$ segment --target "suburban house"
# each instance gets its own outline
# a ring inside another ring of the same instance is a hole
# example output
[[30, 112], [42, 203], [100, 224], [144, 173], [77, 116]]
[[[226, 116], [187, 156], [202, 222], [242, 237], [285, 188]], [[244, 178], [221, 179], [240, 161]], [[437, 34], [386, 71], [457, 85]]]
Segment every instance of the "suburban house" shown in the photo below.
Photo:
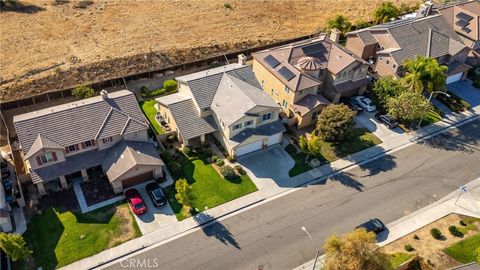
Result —
[[253, 53], [253, 71], [263, 89], [281, 106], [286, 117], [292, 120], [300, 128], [315, 124], [318, 115], [322, 109], [332, 102], [337, 104], [340, 98], [363, 94], [368, 84], [367, 74], [368, 68], [368, 63], [347, 50], [337, 43], [339, 35], [339, 31], [333, 30], [331, 36], [323, 35], [310, 39]]
[[[193, 146], [205, 143], [207, 134], [212, 134], [223, 146], [232, 157], [236, 157], [280, 143], [282, 139], [282, 134], [285, 129], [279, 118], [280, 107], [265, 93], [261, 89], [250, 67], [240, 63], [236, 63], [175, 78], [178, 83], [178, 93], [173, 94], [158, 98], [156, 106], [159, 113], [176, 133], [180, 142], [185, 146]], [[240, 58], [241, 63], [245, 58]]]
[[404, 19], [359, 30], [347, 33], [347, 40], [346, 47], [357, 55], [370, 62], [375, 73], [381, 76], [386, 76], [390, 75], [398, 78], [403, 76], [403, 65], [406, 59], [413, 59], [417, 56], [424, 56], [437, 59], [440, 64], [448, 66], [448, 73], [447, 84], [464, 79], [470, 67], [465, 62], [470, 49], [463, 44], [461, 39], [450, 26], [445, 18], [438, 14], [433, 16]]
[[101, 95], [37, 111], [15, 116], [14, 123], [19, 141], [24, 155], [24, 162], [32, 180], [41, 195], [46, 194], [47, 190], [54, 190], [60, 187], [66, 189], [74, 178], [89, 181], [89, 172], [93, 170], [101, 170], [107, 177], [115, 193], [120, 193], [125, 188], [163, 175], [162, 169], [164, 165], [153, 145], [149, 142], [147, 131], [149, 127], [140, 109], [133, 93], [127, 90], [123, 90], [111, 93], [102, 90]]
[[465, 45], [466, 45], [472, 49], [469, 56], [471, 64], [478, 65], [480, 64], [480, 2], [477, 0], [470, 0], [472, 1], [454, 3], [445, 5], [438, 8], [437, 12], [443, 16], [458, 35]]

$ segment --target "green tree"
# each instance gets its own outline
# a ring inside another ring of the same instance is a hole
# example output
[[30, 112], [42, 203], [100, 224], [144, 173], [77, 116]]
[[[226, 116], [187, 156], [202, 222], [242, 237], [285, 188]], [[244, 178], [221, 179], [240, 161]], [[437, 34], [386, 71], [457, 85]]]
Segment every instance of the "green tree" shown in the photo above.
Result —
[[477, 263], [480, 264], [480, 246], [478, 247], [474, 250], [474, 253], [476, 260]]
[[175, 197], [179, 203], [180, 202], [183, 205], [191, 209], [194, 197], [191, 186], [188, 183], [186, 179], [180, 179], [176, 181], [175, 186], [176, 192]]
[[166, 80], [163, 85], [163, 87], [167, 93], [173, 92], [177, 90], [177, 82], [174, 80], [173, 80], [169, 79], [171, 80]]
[[95, 96], [95, 90], [93, 89], [89, 86], [76, 86], [72, 91], [72, 95], [79, 99], [89, 98]]
[[402, 91], [398, 96], [392, 97], [388, 100], [387, 107], [388, 114], [399, 121], [405, 123], [411, 123], [420, 119], [424, 114], [428, 112], [431, 106], [427, 99], [423, 95], [423, 94], [416, 91]]
[[349, 136], [355, 126], [355, 119], [354, 121], [355, 112], [349, 109], [346, 105], [342, 104], [332, 104], [324, 108], [320, 114], [318, 118], [316, 129], [318, 132], [320, 138], [326, 141], [334, 141], [338, 142], [343, 140]]
[[0, 233], [0, 248], [14, 261], [23, 260], [27, 260], [30, 258], [32, 251], [29, 250], [23, 237], [19, 234], [14, 234]]
[[[321, 149], [322, 141], [320, 137], [318, 136], [312, 135], [312, 136], [309, 141], [305, 136], [300, 136], [299, 141], [299, 146], [302, 151], [308, 155], [318, 156], [321, 155]], [[308, 158], [308, 156], [307, 156], [307, 160]]]
[[334, 17], [332, 18], [327, 21], [327, 26], [329, 31], [330, 30], [334, 28], [338, 29], [342, 34], [343, 35], [348, 32], [351, 26], [351, 22], [344, 16], [340, 14], [338, 14]]
[[399, 94], [403, 92], [407, 89], [403, 82], [404, 81], [394, 79], [392, 76], [382, 77], [376, 81], [372, 90], [372, 98], [375, 103], [378, 110], [383, 112], [387, 110], [387, 104], [390, 98], [398, 96]]
[[400, 14], [400, 10], [396, 5], [389, 1], [386, 1], [377, 6], [373, 13], [373, 19], [376, 24], [379, 24], [388, 22], [392, 19], [393, 19], [397, 18]]
[[357, 229], [340, 237], [334, 235], [329, 237], [326, 241], [323, 248], [325, 253], [324, 266], [323, 264], [325, 270], [388, 270], [393, 269], [387, 254], [378, 251], [376, 243], [376, 235], [372, 232], [368, 232], [364, 229]]
[[402, 80], [407, 84], [410, 89], [421, 92], [425, 91], [427, 92], [440, 91], [444, 91], [446, 88], [446, 73], [448, 68], [439, 64], [437, 60], [432, 58], [422, 56], [418, 56], [412, 60], [410, 59], [405, 61], [404, 65], [404, 69], [406, 73]]

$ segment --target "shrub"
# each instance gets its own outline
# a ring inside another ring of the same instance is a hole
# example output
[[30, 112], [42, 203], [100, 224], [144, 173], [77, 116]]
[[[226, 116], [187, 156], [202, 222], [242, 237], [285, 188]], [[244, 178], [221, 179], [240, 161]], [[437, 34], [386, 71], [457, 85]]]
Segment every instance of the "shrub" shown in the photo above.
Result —
[[163, 89], [168, 93], [169, 93], [173, 92], [177, 90], [177, 82], [174, 80], [169, 79], [171, 80], [166, 80], [163, 85]]
[[246, 171], [244, 170], [242, 166], [238, 165], [235, 165], [234, 167], [237, 172], [241, 175], [246, 175]]
[[185, 146], [183, 150], [183, 151], [187, 156], [191, 156], [193, 152], [191, 148], [192, 147]]
[[228, 154], [226, 158], [229, 162], [233, 162], [232, 163], [236, 161], [237, 160], [233, 157], [229, 155]]
[[225, 165], [220, 168], [220, 171], [223, 177], [227, 179], [230, 179], [236, 176], [235, 172], [233, 168], [227, 165]]
[[165, 163], [168, 163], [174, 160], [173, 156], [169, 153], [171, 152], [166, 151], [164, 152], [160, 155], [162, 159]]
[[456, 112], [461, 112], [466, 110], [470, 108], [470, 104], [469, 104], [465, 101], [454, 94], [450, 92], [447, 93], [451, 96], [449, 98], [445, 95], [437, 95], [435, 98], [441, 102], [448, 107], [451, 111]]
[[451, 234], [456, 237], [462, 237], [465, 235], [454, 225], [452, 225], [448, 227], [448, 229], [450, 233]]
[[437, 228], [432, 228], [430, 232], [432, 236], [433, 237], [438, 240], [442, 238], [442, 234], [440, 230]]
[[142, 94], [148, 92], [149, 91], [148, 87], [144, 86], [143, 85], [140, 89], [140, 90]]
[[81, 99], [88, 98], [95, 96], [95, 90], [89, 86], [77, 86], [72, 90], [71, 94], [77, 98], [77, 99]]
[[172, 161], [169, 166], [170, 170], [171, 170], [172, 174], [177, 175], [181, 172], [182, 167], [180, 163], [181, 162], [176, 161]]
[[459, 222], [461, 226], [467, 226], [467, 224], [464, 220], [460, 220], [460, 222]]
[[162, 95], [166, 92], [164, 88], [162, 88], [151, 90], [146, 89], [145, 91], [142, 86], [141, 93], [142, 98], [148, 98], [160, 95]]
[[211, 157], [213, 163], [214, 162], [215, 162], [219, 159], [218, 156], [214, 155]]
[[228, 9], [233, 10], [233, 6], [229, 3], [225, 3], [224, 6], [225, 9]]
[[220, 159], [219, 159], [215, 162], [217, 166], [221, 167], [225, 164], [224, 160]]
[[409, 244], [406, 244], [404, 247], [405, 250], [409, 252], [416, 250]]
[[414, 237], [415, 240], [419, 240], [420, 239], [418, 235], [415, 234]]

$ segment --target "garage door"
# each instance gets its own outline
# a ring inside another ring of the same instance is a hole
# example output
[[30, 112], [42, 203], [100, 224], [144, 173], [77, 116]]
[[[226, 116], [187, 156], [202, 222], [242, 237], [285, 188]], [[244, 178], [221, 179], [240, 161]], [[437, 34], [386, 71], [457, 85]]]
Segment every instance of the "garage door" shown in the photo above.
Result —
[[153, 171], [152, 171], [138, 175], [134, 177], [129, 178], [122, 181], [123, 187], [124, 189], [128, 187], [136, 185], [146, 181], [149, 180], [153, 179]]
[[462, 73], [458, 73], [447, 77], [446, 82], [446, 84], [448, 84], [459, 81], [459, 79], [460, 81], [463, 75], [463, 71]]
[[280, 143], [282, 139], [282, 133], [278, 133], [273, 135], [268, 138], [268, 146], [274, 145]]
[[254, 142], [238, 148], [237, 147], [236, 154], [237, 157], [243, 155], [247, 154], [254, 151], [261, 150], [263, 146], [263, 140], [259, 140], [259, 141]]

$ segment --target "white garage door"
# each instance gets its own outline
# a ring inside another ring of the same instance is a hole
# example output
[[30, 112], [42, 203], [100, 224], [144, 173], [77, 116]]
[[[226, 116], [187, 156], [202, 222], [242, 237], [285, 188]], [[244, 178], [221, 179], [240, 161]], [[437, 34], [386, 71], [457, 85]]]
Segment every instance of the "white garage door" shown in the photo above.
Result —
[[446, 82], [446, 84], [448, 84], [459, 81], [459, 79], [460, 81], [463, 75], [463, 71], [462, 73], [458, 73], [447, 77]]
[[278, 133], [273, 135], [268, 138], [268, 146], [269, 146], [280, 143], [282, 139], [282, 133]]
[[259, 140], [259, 141], [254, 142], [241, 147], [237, 148], [236, 152], [236, 156], [239, 157], [239, 156], [247, 154], [254, 151], [261, 150], [263, 146], [263, 140]]

